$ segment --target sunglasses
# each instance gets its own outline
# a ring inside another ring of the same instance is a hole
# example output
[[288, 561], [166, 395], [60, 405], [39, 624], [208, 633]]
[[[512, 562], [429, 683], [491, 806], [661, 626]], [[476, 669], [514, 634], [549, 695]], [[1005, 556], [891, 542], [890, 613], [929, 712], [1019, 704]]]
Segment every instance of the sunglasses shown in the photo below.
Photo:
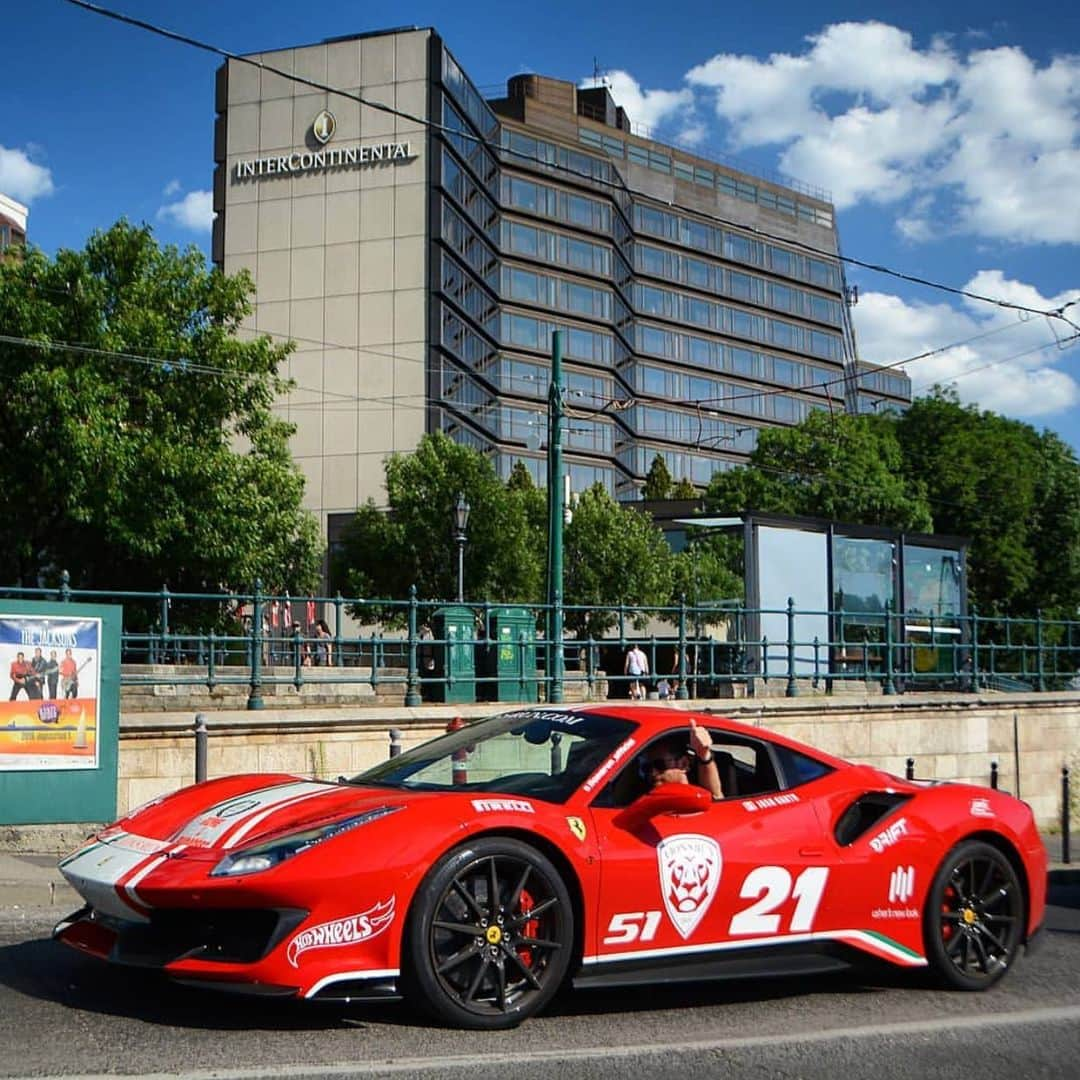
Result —
[[662, 772], [672, 768], [681, 767], [682, 755], [668, 755], [657, 756], [649, 760], [647, 766], [650, 771]]

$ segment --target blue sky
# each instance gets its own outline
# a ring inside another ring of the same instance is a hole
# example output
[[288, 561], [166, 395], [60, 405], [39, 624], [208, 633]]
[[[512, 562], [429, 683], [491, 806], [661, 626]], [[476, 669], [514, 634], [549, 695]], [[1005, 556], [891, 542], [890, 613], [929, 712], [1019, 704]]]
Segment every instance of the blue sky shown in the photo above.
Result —
[[[631, 117], [661, 139], [740, 159], [752, 170], [785, 172], [833, 193], [845, 255], [1043, 311], [1080, 297], [1080, 19], [1073, 7], [1036, 0], [1020, 9], [1001, 0], [807, 5], [783, 1], [741, 12], [711, 0], [671, 0], [662, 6], [480, 3], [452, 5], [306, 0], [106, 0], [105, 5], [242, 54], [404, 24], [435, 26], [482, 91], [491, 95], [513, 74], [531, 70], [583, 83], [598, 66]], [[52, 0], [19, 4], [0, 87], [0, 191], [30, 205], [29, 237], [47, 251], [83, 245], [91, 232], [122, 217], [152, 222], [161, 240], [208, 248], [216, 57]], [[884, 364], [950, 345], [955, 347], [906, 366], [916, 391], [936, 382], [954, 383], [961, 398], [1056, 431], [1080, 449], [1080, 344], [1057, 344], [1078, 331], [1061, 320], [1027, 316], [851, 267], [847, 279], [861, 291], [854, 317], [861, 355]], [[1065, 312], [1080, 326], [1080, 303]]]

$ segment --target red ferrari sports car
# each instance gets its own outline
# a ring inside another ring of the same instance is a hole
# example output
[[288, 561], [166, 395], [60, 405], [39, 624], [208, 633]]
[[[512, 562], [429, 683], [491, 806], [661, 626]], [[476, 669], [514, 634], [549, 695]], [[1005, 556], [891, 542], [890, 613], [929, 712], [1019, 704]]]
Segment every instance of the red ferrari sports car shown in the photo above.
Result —
[[[870, 956], [908, 969], [929, 966], [947, 986], [980, 990], [998, 981], [1042, 924], [1046, 890], [1046, 855], [1028, 805], [1002, 792], [964, 784], [911, 782], [813, 750], [787, 738], [722, 718], [663, 707], [602, 705], [579, 708], [527, 708], [479, 721], [348, 778], [326, 783], [287, 775], [240, 775], [188, 787], [135, 810], [61, 862], [62, 872], [88, 903], [54, 930], [58, 940], [113, 963], [155, 967], [188, 984], [301, 998], [370, 1001], [404, 997], [445, 1023], [476, 1028], [505, 1028], [537, 1012], [566, 980], [581, 987], [824, 972]], [[724, 798], [658, 771], [661, 750], [709, 758], [699, 734], [691, 744], [691, 719], [708, 732]]]

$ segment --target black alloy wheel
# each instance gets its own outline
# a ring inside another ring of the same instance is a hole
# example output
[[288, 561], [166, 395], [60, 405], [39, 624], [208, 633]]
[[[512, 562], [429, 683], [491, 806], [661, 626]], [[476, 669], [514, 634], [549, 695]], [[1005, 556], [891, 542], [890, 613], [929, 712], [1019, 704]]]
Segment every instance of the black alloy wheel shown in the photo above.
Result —
[[978, 841], [966, 841], [952, 850], [938, 869], [928, 897], [924, 920], [927, 955], [932, 969], [941, 981], [950, 987], [967, 990], [982, 990], [992, 985], [1002, 977], [1016, 959], [1024, 928], [1024, 897], [1016, 871], [1006, 856], [997, 847]]
[[477, 1029], [511, 1028], [543, 1008], [564, 980], [573, 950], [574, 922], [570, 896], [558, 871], [540, 851], [511, 838], [491, 837], [458, 847], [442, 858], [418, 890], [411, 914], [406, 949], [408, 969], [402, 972], [411, 1000], [448, 1024]]

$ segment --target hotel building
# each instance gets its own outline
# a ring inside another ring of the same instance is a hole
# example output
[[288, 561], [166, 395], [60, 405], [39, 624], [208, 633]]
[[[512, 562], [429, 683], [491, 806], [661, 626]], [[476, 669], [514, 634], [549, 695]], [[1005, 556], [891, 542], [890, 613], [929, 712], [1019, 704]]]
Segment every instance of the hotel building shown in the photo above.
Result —
[[24, 245], [26, 241], [26, 236], [28, 213], [28, 208], [0, 192], [0, 254], [9, 247]]
[[908, 404], [911, 386], [904, 374], [859, 362], [850, 322], [833, 208], [825, 194], [788, 179], [753, 176], [731, 164], [651, 140], [637, 129], [607, 91], [535, 75], [515, 75], [497, 100], [482, 96], [434, 30], [409, 28], [342, 38], [228, 61], [218, 73], [213, 258], [228, 272], [249, 269], [258, 288], [250, 329], [297, 342], [286, 373], [297, 383], [278, 409], [296, 428], [291, 450], [307, 479], [307, 501], [331, 539], [366, 497], [383, 502], [383, 460], [390, 452], [411, 450], [424, 432], [440, 430], [486, 454], [504, 479], [519, 460], [543, 483], [552, 330], [563, 330], [566, 470], [575, 491], [599, 481], [621, 499], [634, 500], [657, 453], [673, 475], [703, 487], [714, 472], [744, 462], [764, 427], [798, 423], [813, 409], [851, 411]]

